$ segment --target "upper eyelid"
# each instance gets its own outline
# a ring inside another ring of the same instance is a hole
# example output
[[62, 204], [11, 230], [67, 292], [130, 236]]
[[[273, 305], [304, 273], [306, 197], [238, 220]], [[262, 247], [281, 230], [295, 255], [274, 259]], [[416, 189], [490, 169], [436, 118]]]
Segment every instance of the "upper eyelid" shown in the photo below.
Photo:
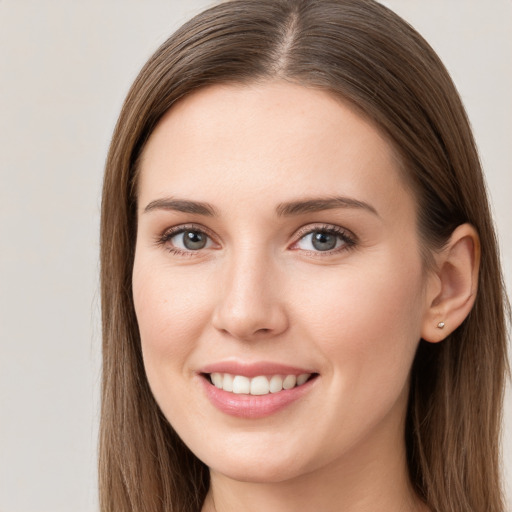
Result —
[[307, 224], [296, 230], [294, 234], [294, 238], [300, 239], [306, 235], [316, 231], [332, 231], [340, 234], [344, 234], [352, 239], [357, 240], [357, 236], [350, 230], [341, 226], [334, 224], [322, 223], [317, 224]]
[[169, 227], [163, 230], [161, 234], [161, 238], [167, 235], [176, 235], [188, 230], [201, 232], [207, 235], [211, 238], [215, 238], [215, 234], [212, 233], [212, 231], [205, 227], [194, 223], [185, 223], [187, 224], [182, 224], [175, 226]]

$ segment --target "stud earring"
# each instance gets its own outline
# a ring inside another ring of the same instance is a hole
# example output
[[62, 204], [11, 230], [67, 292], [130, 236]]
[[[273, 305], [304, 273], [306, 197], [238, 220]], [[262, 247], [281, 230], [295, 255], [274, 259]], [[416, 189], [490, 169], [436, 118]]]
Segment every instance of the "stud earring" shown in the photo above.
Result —
[[442, 329], [445, 327], [445, 323], [444, 322], [440, 322], [437, 324], [437, 328]]

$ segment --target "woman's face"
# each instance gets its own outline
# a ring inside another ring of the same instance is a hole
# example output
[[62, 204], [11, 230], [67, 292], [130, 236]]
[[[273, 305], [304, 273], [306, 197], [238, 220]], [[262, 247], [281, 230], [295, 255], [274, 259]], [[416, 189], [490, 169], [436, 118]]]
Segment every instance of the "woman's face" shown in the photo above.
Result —
[[427, 308], [425, 291], [428, 284], [420, 255], [414, 198], [400, 176], [398, 160], [382, 135], [351, 108], [325, 92], [280, 82], [248, 86], [215, 86], [201, 90], [176, 105], [160, 122], [144, 150], [138, 187], [138, 229], [133, 277], [133, 291], [148, 382], [163, 413], [190, 449], [216, 473], [248, 481], [282, 481], [317, 470], [393, 457], [403, 449], [403, 420], [407, 401], [408, 377]]

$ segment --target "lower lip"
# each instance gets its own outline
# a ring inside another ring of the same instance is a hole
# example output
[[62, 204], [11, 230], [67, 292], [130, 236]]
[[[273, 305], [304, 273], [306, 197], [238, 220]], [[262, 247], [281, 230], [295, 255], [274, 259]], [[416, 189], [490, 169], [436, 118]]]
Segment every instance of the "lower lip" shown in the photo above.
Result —
[[284, 409], [304, 396], [312, 387], [317, 378], [311, 379], [303, 385], [295, 387], [291, 389], [265, 395], [257, 395], [237, 394], [225, 391], [216, 387], [205, 378], [201, 377], [206, 394], [212, 404], [223, 413], [240, 418], [251, 419], [263, 418], [276, 413]]

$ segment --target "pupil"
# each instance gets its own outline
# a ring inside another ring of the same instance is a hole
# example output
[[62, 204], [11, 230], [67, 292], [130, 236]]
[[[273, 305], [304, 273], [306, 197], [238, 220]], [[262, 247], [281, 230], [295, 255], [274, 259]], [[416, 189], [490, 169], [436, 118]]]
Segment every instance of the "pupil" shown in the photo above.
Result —
[[204, 234], [194, 231], [184, 231], [184, 245], [187, 249], [194, 250], [202, 249], [206, 244], [206, 237]]
[[336, 245], [336, 236], [328, 233], [322, 232], [315, 232], [312, 237], [312, 244], [317, 250], [324, 251], [333, 249]]

